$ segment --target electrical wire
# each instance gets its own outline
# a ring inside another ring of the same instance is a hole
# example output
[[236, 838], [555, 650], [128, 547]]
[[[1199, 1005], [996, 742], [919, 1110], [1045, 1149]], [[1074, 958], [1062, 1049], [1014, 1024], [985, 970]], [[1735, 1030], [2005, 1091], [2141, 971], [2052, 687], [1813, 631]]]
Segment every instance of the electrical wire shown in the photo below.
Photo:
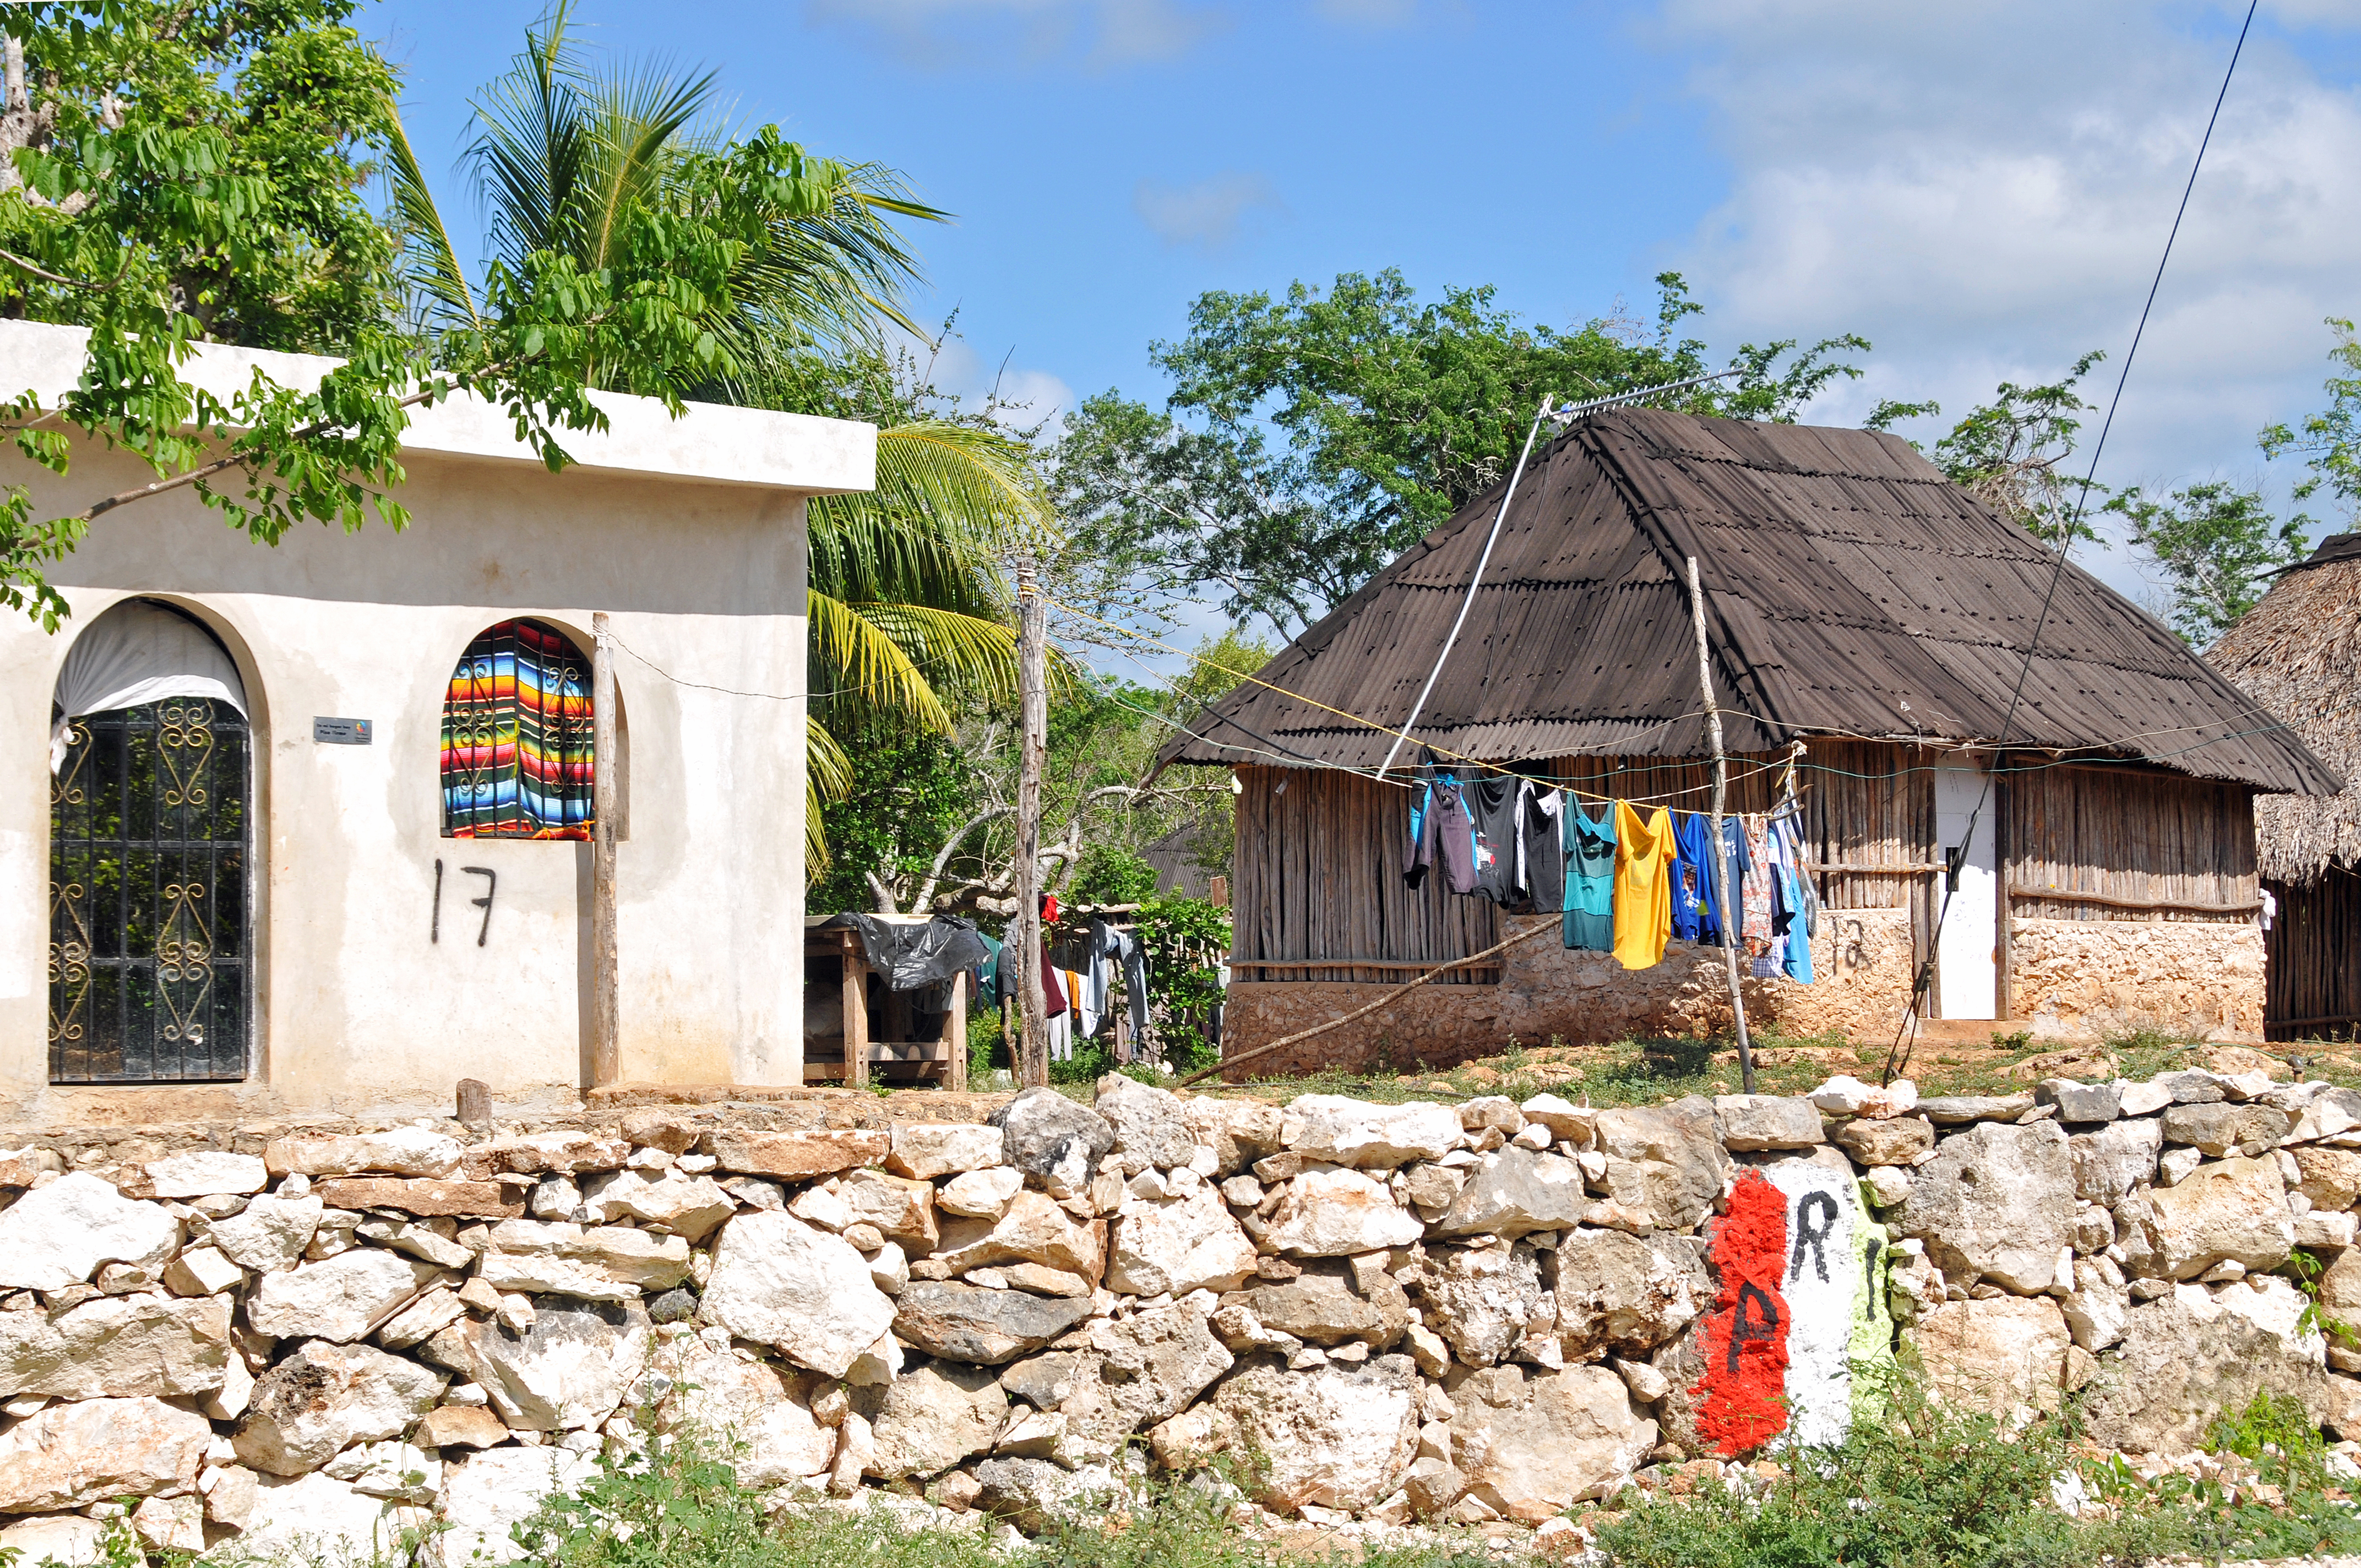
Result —
[[[2073, 511], [2061, 529], [2051, 576], [1995, 745], [2004, 748], [2070, 553], [2075, 533], [2085, 512], [2092, 485], [2191, 196], [2259, 1], [2251, 0], [2194, 159], [2081, 484]], [[1886, 1058], [1882, 1081], [1890, 1083], [1900, 1070], [1906, 1068], [1915, 1047], [1919, 1019], [1919, 1001], [1932, 983], [1941, 932], [1954, 895], [1947, 879], [1946, 894], [1934, 920], [1926, 955], [1918, 966], [1904, 1023]], [[1955, 856], [1962, 861], [1991, 795], [1993, 779], [1987, 770]]]

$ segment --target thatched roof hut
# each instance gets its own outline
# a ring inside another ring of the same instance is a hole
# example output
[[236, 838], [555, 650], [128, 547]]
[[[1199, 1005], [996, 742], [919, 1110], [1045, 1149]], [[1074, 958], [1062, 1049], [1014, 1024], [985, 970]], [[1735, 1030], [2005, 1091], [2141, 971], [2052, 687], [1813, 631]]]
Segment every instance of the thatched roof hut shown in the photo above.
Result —
[[2338, 795], [2273, 795], [2257, 800], [2257, 852], [2261, 875], [2281, 906], [2269, 936], [2268, 1029], [2279, 1037], [2361, 1031], [2361, 790], [2349, 781], [2361, 780], [2361, 532], [2331, 535], [2304, 563], [2285, 572], [2271, 591], [2208, 652], [2207, 660], [2302, 737], [2309, 749], [2349, 782]]
[[[2234, 626], [2206, 655], [2208, 662], [2251, 695], [2275, 718], [2299, 732], [2312, 751], [2348, 781], [2361, 780], [2361, 532], [2331, 535], [2304, 563], [2288, 571], [2257, 606]], [[2334, 866], [2361, 867], [2361, 789], [2347, 788], [2334, 795], [2277, 795], [2257, 802], [2260, 872], [2269, 881], [2296, 884], [2311, 883]]]

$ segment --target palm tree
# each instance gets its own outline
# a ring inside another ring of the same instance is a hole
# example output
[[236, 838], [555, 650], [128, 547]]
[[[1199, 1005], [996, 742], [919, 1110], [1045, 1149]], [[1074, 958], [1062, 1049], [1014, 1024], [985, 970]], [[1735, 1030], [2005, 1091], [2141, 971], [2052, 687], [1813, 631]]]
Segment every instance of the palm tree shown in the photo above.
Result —
[[[988, 423], [906, 416], [880, 427], [874, 491], [810, 502], [809, 617], [814, 698], [807, 721], [807, 872], [817, 875], [829, 860], [820, 806], [851, 787], [842, 737], [881, 719], [953, 732], [950, 697], [1013, 691], [1016, 662], [1009, 593], [1000, 564], [1013, 540], [1045, 527], [1050, 508], [1026, 446]], [[477, 135], [464, 154], [487, 213], [489, 258], [518, 269], [533, 252], [556, 252], [595, 270], [631, 217], [691, 199], [677, 176], [684, 160], [728, 143], [712, 121], [714, 74], [677, 75], [663, 63], [601, 71], [588, 69], [566, 38], [567, 5], [560, 4], [527, 33], [526, 47], [475, 102]], [[820, 193], [765, 217], [763, 244], [747, 248], [709, 322], [725, 368], [695, 394], [707, 400], [812, 413], [813, 361], [879, 353], [887, 326], [920, 334], [900, 308], [901, 291], [919, 272], [890, 220], [941, 221], [946, 214], [915, 201], [895, 173], [878, 165], [807, 160], [800, 167]], [[396, 116], [390, 161], [396, 219], [404, 225], [421, 330], [431, 333], [475, 325], [475, 298]]]

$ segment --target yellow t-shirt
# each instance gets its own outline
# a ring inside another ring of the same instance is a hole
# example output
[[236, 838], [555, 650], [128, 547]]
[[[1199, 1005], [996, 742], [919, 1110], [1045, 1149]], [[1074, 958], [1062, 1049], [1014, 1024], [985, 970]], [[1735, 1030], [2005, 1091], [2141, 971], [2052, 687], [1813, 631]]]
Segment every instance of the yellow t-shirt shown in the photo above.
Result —
[[1674, 828], [1668, 810], [1658, 806], [1646, 816], [1627, 802], [1615, 804], [1617, 839], [1613, 917], [1614, 954], [1627, 970], [1653, 967], [1661, 960], [1671, 932], [1671, 870], [1675, 851]]

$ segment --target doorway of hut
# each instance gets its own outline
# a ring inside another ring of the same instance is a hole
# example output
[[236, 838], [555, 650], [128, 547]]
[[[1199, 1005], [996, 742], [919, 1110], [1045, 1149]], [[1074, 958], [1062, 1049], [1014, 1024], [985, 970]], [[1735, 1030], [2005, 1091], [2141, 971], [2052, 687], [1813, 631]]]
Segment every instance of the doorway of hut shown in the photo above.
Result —
[[1954, 756], [1940, 762], [1933, 772], [1938, 859], [1947, 870], [1938, 875], [1935, 904], [1938, 914], [1932, 1015], [1940, 1019], [1993, 1020], [1998, 1016], [1999, 882], [1996, 851], [1995, 803], [1985, 795], [1987, 774], [1976, 761]]

